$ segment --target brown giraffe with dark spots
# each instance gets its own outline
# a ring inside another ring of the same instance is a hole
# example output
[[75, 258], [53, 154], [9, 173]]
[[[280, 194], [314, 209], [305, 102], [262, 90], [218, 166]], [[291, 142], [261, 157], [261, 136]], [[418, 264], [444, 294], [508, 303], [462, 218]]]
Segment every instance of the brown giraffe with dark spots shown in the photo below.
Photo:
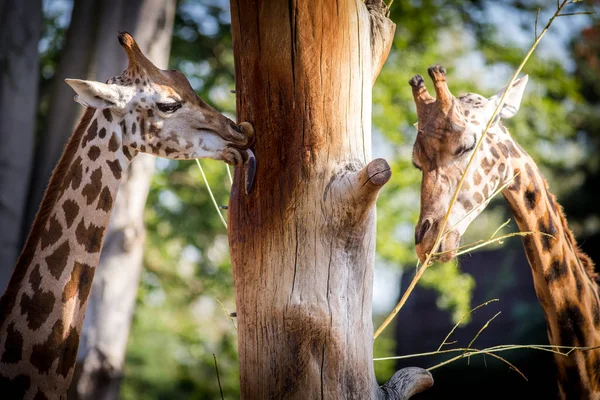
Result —
[[[253, 158], [252, 152], [246, 149], [253, 134], [251, 125], [245, 122], [238, 126], [202, 101], [192, 89], [186, 78], [179, 71], [158, 69], [145, 57], [129, 33], [121, 33], [118, 38], [129, 58], [129, 65], [122, 75], [111, 79], [106, 83], [77, 80], [66, 80], [77, 93], [76, 100], [87, 108], [78, 126], [71, 137], [53, 174], [30, 233], [6, 291], [0, 301], [0, 399], [64, 399], [72, 377], [81, 329], [95, 269], [98, 264], [103, 241], [122, 174], [140, 148], [158, 156], [182, 159], [206, 157], [221, 160], [238, 166]], [[253, 162], [246, 169], [252, 177]], [[162, 145], [169, 138], [168, 147]], [[143, 132], [153, 133], [144, 137]]]
[[[592, 260], [580, 251], [573, 235], [569, 229], [562, 208], [548, 190], [547, 184], [533, 160], [512, 138], [500, 120], [516, 115], [528, 79], [526, 75], [514, 83], [496, 120], [489, 130], [477, 153], [445, 228], [446, 234], [437, 252], [448, 252], [440, 257], [443, 262], [454, 258], [461, 238], [468, 226], [489, 202], [488, 196], [503, 185], [509, 184], [502, 192], [509, 204], [519, 228], [522, 232], [542, 232], [523, 237], [526, 254], [531, 267], [536, 293], [545, 314], [550, 343], [559, 346], [600, 347], [600, 309], [599, 290]], [[422, 171], [420, 218], [415, 231], [416, 250], [421, 261], [431, 251], [452, 197], [469, 159], [504, 90], [488, 99], [476, 94], [468, 94], [455, 98], [448, 89], [445, 72], [441, 66], [434, 66], [428, 72], [433, 81], [436, 95], [435, 99], [428, 93], [422, 77], [418, 75], [410, 80], [418, 116], [418, 132], [413, 151], [413, 164]], [[575, 351], [568, 356], [555, 355], [560, 395], [564, 399], [600, 399], [600, 349]]]

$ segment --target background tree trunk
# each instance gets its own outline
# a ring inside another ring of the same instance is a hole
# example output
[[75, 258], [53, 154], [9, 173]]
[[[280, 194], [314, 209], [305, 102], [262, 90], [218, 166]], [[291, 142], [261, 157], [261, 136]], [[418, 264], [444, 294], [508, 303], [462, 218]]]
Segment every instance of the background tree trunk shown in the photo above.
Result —
[[255, 152], [258, 162], [255, 186], [249, 196], [244, 194], [241, 175], [237, 172], [229, 208], [229, 238], [235, 285], [238, 325], [241, 392], [243, 398], [357, 398], [403, 398], [432, 384], [431, 374], [418, 368], [400, 371], [381, 389], [375, 379], [372, 358], [373, 332], [371, 308], [375, 238], [375, 203], [379, 189], [390, 179], [391, 171], [384, 159], [371, 160], [371, 87], [389, 52], [395, 27], [385, 16], [385, 6], [379, 1], [344, 0], [339, 2], [306, 0], [279, 1], [231, 0], [231, 7], [236, 76], [238, 120], [252, 122], [257, 133]]
[[[76, 375], [70, 393], [70, 398], [102, 400], [118, 398], [127, 343], [142, 266], [145, 233], [144, 222], [144, 210], [154, 168], [154, 157], [140, 153], [134, 160], [122, 181], [112, 214], [111, 220], [90, 296], [79, 349]], [[94, 58], [95, 78], [102, 81], [121, 72], [126, 67], [127, 59], [116, 39], [117, 32], [124, 30], [129, 31], [151, 61], [160, 68], [167, 68], [176, 4], [176, 0], [112, 0], [103, 9], [100, 18], [107, 23], [102, 23]]]
[[21, 248], [20, 234], [28, 194], [31, 165], [33, 155], [39, 73], [38, 45], [42, 26], [42, 0], [6, 0], [0, 6], [0, 81], [0, 293], [4, 292]]

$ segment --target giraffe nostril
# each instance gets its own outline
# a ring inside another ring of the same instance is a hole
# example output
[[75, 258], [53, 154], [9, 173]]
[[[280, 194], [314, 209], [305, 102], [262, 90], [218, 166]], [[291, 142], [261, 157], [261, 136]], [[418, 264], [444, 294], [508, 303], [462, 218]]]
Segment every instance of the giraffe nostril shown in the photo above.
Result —
[[415, 235], [415, 244], [420, 244], [424, 237], [431, 227], [430, 219], [426, 219], [417, 229]]
[[233, 123], [230, 123], [231, 128], [237, 132], [241, 134], [242, 133], [243, 133], [240, 127], [237, 125]]

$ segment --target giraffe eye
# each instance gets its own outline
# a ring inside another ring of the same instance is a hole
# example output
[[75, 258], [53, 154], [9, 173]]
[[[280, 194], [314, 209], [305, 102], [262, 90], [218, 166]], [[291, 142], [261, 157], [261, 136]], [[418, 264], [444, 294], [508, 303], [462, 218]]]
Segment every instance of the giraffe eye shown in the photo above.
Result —
[[182, 107], [182, 104], [179, 102], [171, 102], [167, 103], [157, 103], [157, 107], [161, 112], [166, 113], [168, 114], [173, 113]]

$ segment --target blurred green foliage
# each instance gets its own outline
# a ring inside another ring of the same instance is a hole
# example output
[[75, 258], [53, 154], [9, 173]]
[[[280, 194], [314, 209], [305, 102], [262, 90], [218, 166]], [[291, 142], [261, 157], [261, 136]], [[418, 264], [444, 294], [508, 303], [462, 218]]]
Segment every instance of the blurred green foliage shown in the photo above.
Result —
[[[127, 355], [126, 370], [121, 392], [123, 399], [212, 399], [221, 397], [212, 354], [217, 356], [224, 398], [236, 398], [239, 391], [236, 329], [228, 314], [235, 306], [226, 232], [216, 213], [195, 163], [160, 160], [153, 182], [146, 210], [147, 237], [145, 263]], [[398, 26], [391, 54], [373, 90], [373, 125], [374, 155], [388, 158], [393, 170], [392, 179], [381, 193], [378, 202], [377, 268], [414, 269], [416, 261], [413, 245], [413, 228], [419, 212], [420, 173], [411, 165], [416, 116], [408, 81], [416, 73], [425, 75], [428, 65], [438, 63], [447, 66], [451, 90], [456, 94], [474, 90], [487, 97], [500, 90], [524, 55], [523, 45], [512, 39], [528, 34], [533, 40], [533, 23], [538, 2], [473, 0], [465, 2], [445, 0], [395, 1], [390, 17]], [[588, 74], [552, 58], [534, 56], [524, 71], [530, 75], [530, 83], [520, 112], [506, 124], [514, 136], [539, 162], [555, 194], [578, 193], [591, 178], [597, 179], [598, 161], [590, 155], [598, 147], [597, 127], [599, 74]], [[180, 69], [203, 98], [232, 117], [235, 109], [233, 61], [228, 4], [222, 0], [193, 1], [181, 0], [178, 4], [171, 55], [170, 67]], [[431, 268], [420, 283], [439, 292], [438, 306], [451, 312], [455, 321], [471, 308], [470, 301], [475, 282], [453, 262]], [[40, 50], [44, 90], [52, 77], [63, 41], [64, 27], [51, 7], [46, 7], [44, 37]], [[470, 229], [465, 241], [489, 236], [508, 215], [501, 202], [494, 202]], [[228, 204], [229, 182], [225, 165], [218, 162], [202, 161], [218, 204]], [[391, 356], [394, 352], [393, 329], [388, 329], [375, 343], [375, 357]], [[490, 18], [500, 9], [524, 31], [507, 32]], [[393, 362], [377, 362], [376, 371], [379, 381], [387, 380], [393, 371]], [[575, 223], [575, 233], [597, 233], [600, 222], [591, 227]], [[564, 37], [550, 35], [547, 40], [567, 49]], [[594, 205], [584, 204], [586, 208], [577, 217], [583, 222]], [[578, 53], [579, 65], [590, 58], [583, 50]], [[376, 327], [383, 316], [374, 314]], [[520, 314], [527, 314], [527, 307], [521, 307]]]

